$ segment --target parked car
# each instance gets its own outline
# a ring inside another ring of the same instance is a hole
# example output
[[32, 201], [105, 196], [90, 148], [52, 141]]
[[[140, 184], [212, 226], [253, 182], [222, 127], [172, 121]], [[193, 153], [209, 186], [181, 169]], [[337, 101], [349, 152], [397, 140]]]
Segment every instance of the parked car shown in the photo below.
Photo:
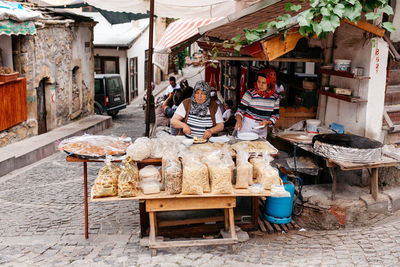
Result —
[[126, 108], [126, 104], [124, 96], [124, 92], [122, 83], [121, 78], [119, 74], [95, 74], [95, 94], [94, 109], [96, 114], [102, 114], [105, 112], [109, 115], [114, 117], [118, 114], [119, 110]]

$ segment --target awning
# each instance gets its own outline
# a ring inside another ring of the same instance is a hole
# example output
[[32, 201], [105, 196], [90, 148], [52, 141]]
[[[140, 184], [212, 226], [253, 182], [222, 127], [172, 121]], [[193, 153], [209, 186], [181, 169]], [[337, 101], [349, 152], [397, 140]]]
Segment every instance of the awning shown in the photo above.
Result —
[[18, 22], [11, 20], [4, 20], [0, 21], [0, 35], [26, 35], [30, 34], [31, 35], [36, 34], [36, 29], [34, 23], [31, 21]]
[[198, 28], [206, 25], [215, 22], [223, 18], [209, 18], [205, 19], [181, 19], [176, 21], [169, 24], [164, 33], [162, 37], [155, 47], [153, 52], [160, 53], [168, 53], [170, 49], [184, 42], [194, 36], [199, 34]]
[[223, 18], [221, 17], [217, 18], [195, 19], [181, 19], [176, 21], [169, 24], [164, 33], [162, 37], [155, 47], [153, 56], [154, 64], [159, 67], [165, 72], [167, 71], [168, 67], [168, 55], [174, 48], [188, 45], [197, 40], [200, 36], [198, 28], [217, 21]]
[[[221, 17], [234, 12], [245, 8], [261, 0], [248, 0], [244, 1], [232, 0], [205, 0], [201, 1], [197, 0], [154, 0], [154, 14], [159, 17], [178, 18], [198, 18]], [[138, 13], [145, 13], [149, 10], [150, 2], [149, 0], [114, 0], [110, 1], [98, 0], [30, 0], [33, 2], [47, 2], [48, 6], [86, 3], [100, 9], [112, 11]]]

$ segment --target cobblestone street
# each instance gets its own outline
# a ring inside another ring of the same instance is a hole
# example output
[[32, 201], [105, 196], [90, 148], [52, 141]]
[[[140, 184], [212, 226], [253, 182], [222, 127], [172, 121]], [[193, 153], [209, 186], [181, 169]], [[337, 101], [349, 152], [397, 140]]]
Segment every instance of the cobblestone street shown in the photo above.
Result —
[[[160, 250], [157, 256], [152, 257], [149, 249], [139, 246], [139, 224], [138, 201], [105, 202], [89, 203], [89, 240], [84, 239], [83, 174], [82, 163], [66, 163], [64, 151], [54, 155], [27, 167], [13, 172], [0, 178], [0, 266], [7, 266], [181, 266], [318, 266], [400, 266], [400, 216], [394, 215], [384, 223], [365, 228], [330, 231], [292, 231], [287, 234], [259, 235], [252, 236], [248, 242], [238, 244], [237, 253], [232, 253], [230, 247], [225, 246], [201, 247]], [[143, 111], [138, 104], [134, 103], [120, 113], [111, 128], [102, 133], [120, 135], [124, 133], [128, 136], [136, 137], [144, 135]], [[88, 163], [88, 183], [90, 189], [100, 167], [101, 163]]]

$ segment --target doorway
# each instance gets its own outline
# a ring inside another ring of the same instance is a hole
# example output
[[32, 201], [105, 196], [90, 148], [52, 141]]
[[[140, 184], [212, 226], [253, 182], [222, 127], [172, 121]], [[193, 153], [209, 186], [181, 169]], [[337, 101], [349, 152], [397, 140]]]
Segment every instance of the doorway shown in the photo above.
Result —
[[45, 79], [42, 79], [39, 83], [39, 85], [37, 89], [37, 110], [38, 130], [38, 135], [42, 134], [47, 132], [47, 121], [46, 123], [47, 115], [45, 97]]

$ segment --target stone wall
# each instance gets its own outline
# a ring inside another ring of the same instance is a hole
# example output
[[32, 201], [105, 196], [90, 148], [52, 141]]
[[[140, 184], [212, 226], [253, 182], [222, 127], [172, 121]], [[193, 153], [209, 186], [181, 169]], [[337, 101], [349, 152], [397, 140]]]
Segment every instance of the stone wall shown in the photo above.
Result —
[[28, 120], [21, 123], [15, 126], [9, 128], [1, 132], [0, 133], [0, 147], [3, 147], [9, 144], [14, 143], [21, 140], [26, 138], [31, 137], [37, 134], [37, 121], [33, 119], [28, 119]]
[[37, 35], [26, 35], [21, 38], [21, 75], [27, 79], [28, 120], [10, 128], [0, 132], [0, 147], [23, 139], [38, 134], [37, 93], [37, 89], [41, 81], [44, 81], [47, 132], [68, 123], [72, 120], [77, 119], [93, 114], [94, 92], [94, 65], [92, 49], [93, 27], [90, 23], [67, 25], [63, 24], [49, 25], [37, 29]]

